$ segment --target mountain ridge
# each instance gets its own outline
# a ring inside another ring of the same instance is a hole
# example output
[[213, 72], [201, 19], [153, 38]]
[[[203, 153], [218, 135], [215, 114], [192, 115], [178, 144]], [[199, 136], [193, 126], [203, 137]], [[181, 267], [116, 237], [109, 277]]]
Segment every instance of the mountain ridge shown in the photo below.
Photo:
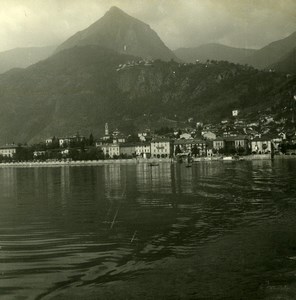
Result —
[[0, 74], [14, 68], [25, 68], [41, 60], [48, 58], [55, 50], [56, 46], [47, 46], [45, 47], [24, 47], [16, 48], [0, 52]]
[[274, 64], [278, 63], [296, 47], [296, 31], [287, 37], [273, 42], [265, 46], [257, 51], [252, 55], [246, 58], [245, 63], [249, 64], [259, 69], [265, 69]]

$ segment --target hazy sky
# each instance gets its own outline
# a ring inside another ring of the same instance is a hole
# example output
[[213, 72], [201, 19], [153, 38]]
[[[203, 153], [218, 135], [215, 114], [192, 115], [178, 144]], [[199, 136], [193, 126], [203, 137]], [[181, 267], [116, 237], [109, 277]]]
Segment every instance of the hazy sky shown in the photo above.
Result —
[[233, 46], [259, 48], [273, 41], [287, 36], [296, 30], [296, 0], [0, 0], [0, 51], [18, 47], [54, 45], [62, 42], [76, 32], [84, 29], [103, 16], [108, 9], [114, 5], [120, 8], [129, 14], [149, 24], [159, 35], [171, 50], [183, 46], [188, 47], [210, 42], [217, 42]]

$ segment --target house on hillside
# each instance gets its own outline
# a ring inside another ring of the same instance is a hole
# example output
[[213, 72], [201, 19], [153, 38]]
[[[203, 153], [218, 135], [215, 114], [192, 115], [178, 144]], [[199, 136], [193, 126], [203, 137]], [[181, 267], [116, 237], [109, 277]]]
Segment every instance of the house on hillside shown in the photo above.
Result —
[[215, 140], [217, 137], [215, 133], [210, 131], [204, 131], [201, 133], [204, 139], [209, 140]]
[[48, 138], [45, 140], [45, 144], [48, 145], [53, 143], [53, 138]]
[[82, 136], [81, 136], [77, 134], [78, 135], [76, 135], [69, 137], [64, 137], [58, 138], [59, 142], [59, 146], [62, 147], [66, 147], [70, 146], [71, 143], [80, 142], [81, 142], [86, 138]]
[[183, 133], [180, 135], [180, 139], [185, 139], [186, 140], [193, 139], [192, 135], [189, 133]]
[[126, 141], [126, 137], [122, 134], [120, 133], [115, 136], [113, 136], [113, 143], [116, 144], [125, 143]]

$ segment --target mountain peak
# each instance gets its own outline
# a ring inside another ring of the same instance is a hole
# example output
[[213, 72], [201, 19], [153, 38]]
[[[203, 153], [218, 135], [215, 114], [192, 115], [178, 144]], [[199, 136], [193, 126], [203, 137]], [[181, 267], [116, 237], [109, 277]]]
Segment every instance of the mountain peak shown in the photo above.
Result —
[[127, 14], [125, 12], [116, 6], [114, 6], [110, 7], [110, 9], [105, 13], [113, 13], [111, 14], [116, 13], [122, 13]]
[[151, 29], [150, 26], [139, 20], [127, 14], [116, 6], [112, 6], [105, 14], [102, 18], [97, 21], [84, 30], [77, 33], [71, 37], [58, 47], [56, 52], [77, 46], [95, 45], [118, 51], [116, 52], [137, 56], [146, 59], [159, 59], [167, 61], [173, 59], [178, 60], [174, 54], [163, 42], [159, 37], [156, 32]]

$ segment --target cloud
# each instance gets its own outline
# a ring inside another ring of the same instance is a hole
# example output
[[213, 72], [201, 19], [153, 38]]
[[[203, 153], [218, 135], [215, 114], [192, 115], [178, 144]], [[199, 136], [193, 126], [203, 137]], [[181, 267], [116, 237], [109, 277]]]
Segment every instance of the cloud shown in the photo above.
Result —
[[285, 37], [296, 30], [296, 0], [290, 0], [0, 0], [1, 9], [0, 14], [0, 51], [16, 47], [29, 46], [39, 46], [59, 44], [76, 32], [84, 29], [101, 17], [111, 6], [116, 5], [131, 15], [149, 24], [159, 35], [170, 48], [197, 46], [197, 45], [210, 42], [217, 42], [240, 47], [261, 47], [275, 40]]

